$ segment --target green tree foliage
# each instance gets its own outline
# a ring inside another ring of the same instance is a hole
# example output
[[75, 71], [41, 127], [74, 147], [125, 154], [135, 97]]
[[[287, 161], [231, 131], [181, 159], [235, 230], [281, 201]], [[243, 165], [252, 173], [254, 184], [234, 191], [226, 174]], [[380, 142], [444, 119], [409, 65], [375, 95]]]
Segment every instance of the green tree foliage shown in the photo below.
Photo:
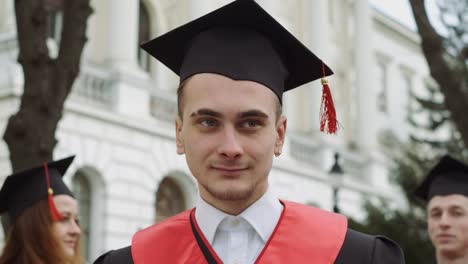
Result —
[[[394, 176], [393, 181], [400, 186], [407, 202], [407, 208], [395, 208], [390, 205], [384, 200], [373, 201], [369, 200], [365, 202], [365, 208], [367, 215], [365, 221], [360, 222], [350, 218], [350, 227], [360, 231], [372, 234], [381, 234], [386, 236], [397, 242], [402, 248], [405, 254], [406, 263], [431, 263], [433, 256], [433, 249], [426, 231], [425, 209], [425, 205], [413, 196], [413, 192], [420, 180], [418, 176], [426, 169], [426, 163], [418, 153], [415, 147], [416, 144], [400, 145], [396, 139], [392, 138], [394, 146], [405, 147], [398, 151], [399, 155], [392, 156], [394, 163], [394, 167], [392, 171]], [[394, 154], [398, 154], [396, 150]]]
[[[432, 263], [434, 258], [434, 251], [427, 233], [425, 203], [414, 196], [414, 192], [428, 171], [438, 160], [443, 155], [448, 153], [459, 159], [468, 161], [467, 150], [460, 134], [454, 125], [449, 111], [444, 107], [444, 98], [438, 89], [429, 85], [425, 96], [412, 94], [412, 102], [410, 110], [409, 122], [412, 127], [409, 142], [402, 142], [389, 132], [381, 143], [392, 161], [391, 176], [392, 182], [399, 187], [406, 201], [407, 208], [394, 208], [384, 200], [368, 200], [364, 204], [367, 215], [366, 219], [360, 222], [350, 218], [350, 227], [357, 230], [373, 234], [382, 234], [396, 241], [403, 249], [405, 253], [406, 263]], [[464, 111], [468, 114], [468, 104]]]

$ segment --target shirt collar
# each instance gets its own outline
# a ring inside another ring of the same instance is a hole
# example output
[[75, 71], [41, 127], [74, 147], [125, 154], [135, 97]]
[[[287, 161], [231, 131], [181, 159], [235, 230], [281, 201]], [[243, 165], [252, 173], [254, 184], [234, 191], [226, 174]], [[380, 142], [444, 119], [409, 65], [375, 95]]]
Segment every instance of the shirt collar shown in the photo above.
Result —
[[278, 222], [282, 212], [283, 207], [278, 198], [269, 190], [262, 196], [262, 197], [249, 207], [240, 214], [247, 222], [249, 222], [265, 243], [266, 243], [272, 234]]
[[221, 211], [209, 204], [200, 197], [199, 197], [196, 204], [195, 216], [197, 223], [205, 237], [211, 245], [213, 243], [214, 237], [217, 229], [222, 220], [229, 215]]
[[[272, 192], [268, 189], [264, 195], [239, 215], [241, 217], [245, 219], [255, 230], [265, 243], [266, 243], [273, 232], [278, 222], [282, 212], [283, 207], [279, 201]], [[217, 230], [221, 222], [230, 215], [225, 213], [210, 205], [199, 196], [196, 207], [195, 216], [197, 223], [208, 242], [212, 244]]]

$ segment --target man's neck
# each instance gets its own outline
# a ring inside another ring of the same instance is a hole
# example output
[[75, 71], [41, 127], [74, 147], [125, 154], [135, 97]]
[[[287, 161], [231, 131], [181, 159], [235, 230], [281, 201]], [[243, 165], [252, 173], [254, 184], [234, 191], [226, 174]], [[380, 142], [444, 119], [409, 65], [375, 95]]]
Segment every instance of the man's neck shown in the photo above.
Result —
[[267, 187], [263, 190], [256, 192], [247, 199], [243, 200], [220, 200], [215, 198], [200, 187], [200, 194], [202, 199], [210, 205], [227, 214], [234, 215], [238, 215], [240, 214], [264, 195], [267, 189]]
[[248, 202], [248, 203], [241, 201], [224, 201], [221, 203], [216, 202], [215, 200], [214, 203], [213, 203], [206, 201], [214, 207], [223, 212], [230, 215], [234, 215], [235, 216], [240, 214], [251, 205], [256, 201]]
[[440, 254], [437, 254], [437, 264], [464, 264], [468, 263], [468, 254], [463, 255], [465, 256], [455, 257], [451, 257]]

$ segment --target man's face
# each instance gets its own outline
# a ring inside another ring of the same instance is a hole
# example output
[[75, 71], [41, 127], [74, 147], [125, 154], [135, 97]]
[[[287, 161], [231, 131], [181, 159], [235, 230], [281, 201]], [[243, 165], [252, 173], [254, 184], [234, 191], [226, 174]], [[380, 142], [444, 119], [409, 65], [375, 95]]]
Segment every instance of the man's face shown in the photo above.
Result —
[[283, 145], [286, 127], [286, 117], [281, 117], [277, 119], [275, 114], [277, 99], [275, 94], [271, 90], [260, 84], [250, 81], [238, 81], [216, 74], [203, 73], [195, 75], [186, 82], [183, 93], [182, 120], [179, 116], [176, 122], [177, 150], [179, 154], [185, 154], [188, 165], [199, 184], [201, 196], [209, 202], [216, 201], [249, 201], [258, 199], [266, 190], [268, 185], [267, 178], [272, 165], [273, 153], [280, 153]]
[[437, 251], [445, 256], [454, 257], [468, 255], [468, 197], [462, 195], [454, 194], [455, 195], [436, 196], [431, 199], [427, 207], [428, 211], [428, 229], [431, 240]]

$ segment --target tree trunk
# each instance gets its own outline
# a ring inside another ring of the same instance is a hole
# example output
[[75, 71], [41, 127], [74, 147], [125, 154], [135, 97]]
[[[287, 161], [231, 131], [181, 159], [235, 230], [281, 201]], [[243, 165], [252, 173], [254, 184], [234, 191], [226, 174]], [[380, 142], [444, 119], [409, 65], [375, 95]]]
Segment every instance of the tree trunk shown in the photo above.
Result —
[[54, 59], [50, 58], [46, 44], [47, 36], [47, 21], [48, 13], [45, 0], [15, 0], [15, 7], [19, 53], [18, 62], [22, 65], [24, 76], [24, 92], [22, 96], [18, 112], [10, 117], [4, 135], [4, 139], [9, 149], [13, 172], [53, 160], [53, 151], [56, 144], [55, 132], [62, 115], [64, 103], [71, 90], [74, 81], [79, 73], [80, 59], [86, 39], [86, 21], [92, 11], [88, 0], [65, 0], [63, 4], [63, 25], [58, 57]]
[[444, 97], [444, 102], [451, 115], [452, 120], [460, 133], [465, 146], [468, 146], [468, 123], [466, 120], [466, 112], [468, 108], [468, 89], [467, 78], [463, 72], [463, 67], [453, 66], [454, 64], [444, 47], [444, 38], [438, 34], [431, 24], [426, 13], [424, 0], [409, 0], [421, 40], [422, 49], [430, 70], [431, 76], [436, 80]]

